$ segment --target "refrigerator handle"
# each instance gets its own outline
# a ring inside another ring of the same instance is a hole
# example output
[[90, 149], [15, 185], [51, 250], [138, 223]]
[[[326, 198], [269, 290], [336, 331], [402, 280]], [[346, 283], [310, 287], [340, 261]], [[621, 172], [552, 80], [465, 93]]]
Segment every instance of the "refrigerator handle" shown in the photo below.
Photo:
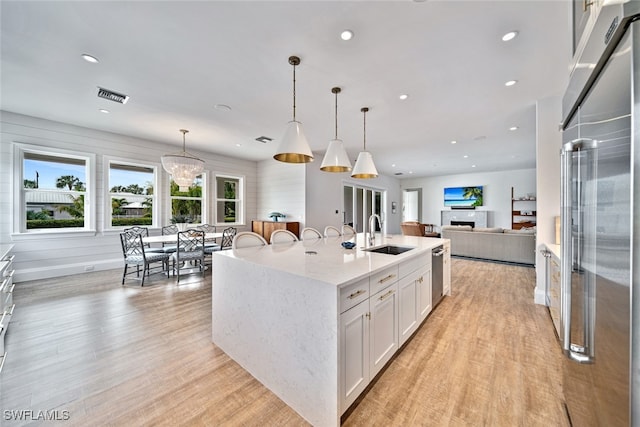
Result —
[[[593, 363], [595, 351], [594, 341], [595, 304], [594, 297], [595, 285], [593, 276], [587, 272], [583, 295], [572, 295], [572, 276], [575, 270], [582, 270], [583, 257], [580, 239], [584, 234], [584, 227], [591, 225], [582, 223], [585, 216], [583, 209], [584, 204], [581, 199], [577, 200], [577, 205], [573, 207], [573, 153], [597, 149], [597, 140], [579, 138], [564, 144], [561, 153], [561, 191], [562, 209], [561, 232], [561, 285], [562, 291], [561, 306], [561, 332], [563, 349], [568, 358], [579, 363]], [[572, 297], [583, 304], [583, 322], [582, 329], [584, 346], [572, 343], [571, 329], [572, 309]], [[595, 153], [587, 163], [578, 162], [577, 169], [586, 167], [591, 175], [595, 175]], [[582, 197], [582, 187], [590, 184], [579, 180], [575, 183], [578, 197]], [[573, 226], [574, 208], [575, 212], [578, 240], [573, 240]], [[583, 171], [577, 170], [575, 176], [581, 179]], [[595, 192], [589, 193], [595, 198]], [[590, 205], [595, 207], [595, 202]]]

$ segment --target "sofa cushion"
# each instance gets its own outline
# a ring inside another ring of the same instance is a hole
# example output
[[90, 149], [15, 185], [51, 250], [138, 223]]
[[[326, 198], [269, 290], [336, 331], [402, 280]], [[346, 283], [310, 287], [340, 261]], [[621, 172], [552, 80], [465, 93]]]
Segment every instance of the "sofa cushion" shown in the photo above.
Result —
[[531, 229], [523, 229], [525, 228], [517, 230], [507, 229], [504, 230], [504, 233], [509, 234], [521, 234], [534, 235], [536, 231], [537, 230]]
[[450, 225], [446, 225], [441, 227], [441, 230], [458, 231], [471, 231], [473, 230], [471, 226], [469, 225], [462, 225], [454, 226]]
[[503, 229], [499, 227], [488, 227], [484, 228], [482, 227], [478, 227], [473, 229], [474, 232], [479, 232], [498, 233], [502, 233], [503, 231]]

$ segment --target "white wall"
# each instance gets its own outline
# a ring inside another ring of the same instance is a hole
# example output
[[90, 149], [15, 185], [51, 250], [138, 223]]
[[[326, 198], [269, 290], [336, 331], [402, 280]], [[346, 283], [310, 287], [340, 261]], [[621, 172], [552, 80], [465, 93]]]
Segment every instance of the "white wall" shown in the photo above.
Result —
[[257, 167], [259, 179], [257, 186], [257, 214], [255, 218], [248, 218], [248, 224], [252, 219], [265, 220], [271, 220], [268, 215], [272, 212], [279, 212], [286, 215], [284, 221], [300, 222], [301, 230], [306, 221], [305, 214], [305, 164], [290, 164], [277, 161], [272, 158], [259, 162]]
[[444, 206], [444, 188], [448, 187], [469, 186], [483, 186], [483, 198], [484, 206], [476, 209], [488, 211], [488, 227], [511, 228], [511, 188], [514, 187], [515, 196], [525, 195], [529, 193], [536, 194], [536, 169], [524, 169], [520, 170], [462, 174], [433, 177], [406, 179], [401, 181], [401, 188], [422, 188], [422, 215], [421, 222], [441, 226], [441, 211], [451, 209]]
[[[351, 179], [349, 173], [329, 173], [321, 171], [317, 162], [307, 164], [306, 173], [306, 210], [307, 226], [316, 228], [322, 231], [326, 225], [340, 227], [343, 222], [344, 201], [343, 190], [343, 185], [346, 184], [376, 189], [386, 191], [386, 211], [385, 226], [387, 234], [400, 234], [400, 217], [401, 193], [399, 180], [393, 177], [381, 175], [373, 179]], [[396, 202], [398, 207], [396, 214], [391, 214], [391, 202]], [[315, 155], [318, 160], [322, 159], [322, 155]]]
[[[544, 243], [555, 243], [555, 217], [560, 215], [560, 191], [561, 187], [560, 174], [560, 151], [562, 144], [562, 135], [558, 127], [562, 117], [560, 96], [538, 100], [536, 109], [537, 145], [536, 153], [537, 161], [537, 186], [539, 190], [537, 198], [538, 220], [537, 224], [536, 247]], [[546, 259], [537, 251], [536, 256], [537, 284], [535, 294], [535, 303], [545, 304], [545, 271], [542, 266]]]
[[[0, 200], [0, 243], [14, 243], [16, 282], [20, 281], [80, 273], [88, 267], [96, 270], [123, 267], [118, 231], [104, 230], [103, 224], [106, 190], [104, 176], [104, 155], [137, 161], [160, 163], [160, 157], [164, 154], [177, 151], [176, 147], [148, 140], [144, 140], [107, 132], [0, 111], [0, 193], [4, 195]], [[13, 161], [12, 150], [14, 142], [96, 154], [96, 233], [90, 236], [74, 236], [72, 232], [59, 236], [50, 234], [21, 240], [19, 236], [12, 236], [13, 192], [11, 185], [13, 177]], [[209, 199], [207, 209], [213, 214], [213, 188], [211, 180], [216, 173], [245, 176], [245, 213], [247, 221], [256, 216], [257, 178], [257, 166], [256, 162], [221, 156], [212, 153], [196, 152], [195, 154], [205, 161], [205, 169], [210, 172]], [[157, 202], [161, 204], [159, 224], [168, 224], [170, 208], [166, 192], [168, 176], [160, 166], [160, 183]]]
[[562, 144], [562, 135], [558, 128], [561, 118], [561, 98], [557, 97], [537, 101], [537, 138], [538, 142], [536, 151], [537, 161], [537, 188], [539, 189], [537, 199], [538, 218], [537, 227], [537, 243], [555, 243], [555, 217], [560, 215], [560, 151]]

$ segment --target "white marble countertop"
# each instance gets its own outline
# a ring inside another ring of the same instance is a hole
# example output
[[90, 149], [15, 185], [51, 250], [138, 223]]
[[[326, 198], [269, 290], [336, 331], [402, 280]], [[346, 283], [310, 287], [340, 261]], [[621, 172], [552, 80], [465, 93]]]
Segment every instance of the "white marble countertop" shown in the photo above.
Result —
[[363, 234], [358, 234], [355, 249], [346, 249], [341, 246], [342, 242], [348, 240], [341, 237], [317, 239], [288, 243], [281, 243], [264, 246], [214, 252], [214, 256], [225, 256], [243, 260], [248, 262], [339, 286], [350, 284], [373, 273], [421, 254], [425, 254], [435, 247], [443, 244], [446, 239], [396, 235], [382, 237], [377, 233], [375, 244], [371, 247], [378, 247], [388, 244], [416, 248], [398, 255], [389, 255], [363, 251], [365, 240]]

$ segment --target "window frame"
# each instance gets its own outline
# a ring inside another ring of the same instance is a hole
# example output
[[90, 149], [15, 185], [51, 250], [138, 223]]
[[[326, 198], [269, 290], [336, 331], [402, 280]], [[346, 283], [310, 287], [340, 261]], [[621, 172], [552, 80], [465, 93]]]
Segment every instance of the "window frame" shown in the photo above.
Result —
[[[11, 186], [13, 197], [12, 239], [16, 240], [47, 237], [56, 238], [62, 235], [83, 235], [92, 236], [96, 234], [96, 161], [96, 155], [92, 153], [73, 151], [65, 149], [13, 142], [13, 172]], [[26, 154], [31, 154], [85, 161], [85, 178], [84, 227], [26, 229], [26, 193], [29, 189], [24, 189], [24, 162]]]
[[[214, 174], [214, 192], [213, 215], [216, 226], [241, 226], [245, 225], [246, 212], [245, 211], [245, 175], [221, 174]], [[240, 212], [240, 219], [237, 214], [235, 222], [224, 222], [224, 217], [222, 221], [218, 218], [218, 201], [233, 201], [239, 204], [240, 208], [236, 210]], [[218, 197], [218, 178], [228, 178], [238, 180], [239, 188], [235, 195], [241, 198], [231, 199], [227, 199]]]
[[168, 178], [167, 181], [167, 199], [168, 201], [167, 214], [169, 224], [173, 215], [173, 198], [184, 200], [201, 200], [201, 220], [200, 224], [207, 224], [209, 216], [207, 207], [208, 205], [208, 186], [209, 172], [205, 170], [199, 175], [201, 176], [202, 186], [201, 197], [199, 198], [194, 197], [176, 196], [171, 195], [171, 184], [172, 178], [171, 174], [167, 174]]
[[158, 228], [160, 223], [159, 218], [160, 206], [160, 199], [158, 195], [160, 178], [160, 164], [152, 162], [144, 162], [123, 158], [108, 156], [104, 156], [104, 176], [103, 180], [104, 186], [104, 220], [103, 227], [105, 231], [112, 231], [121, 230], [130, 226], [112, 226], [112, 207], [111, 200], [112, 194], [110, 190], [112, 186], [110, 182], [110, 172], [112, 163], [129, 166], [153, 169], [154, 176], [153, 179], [153, 197], [152, 224], [147, 228]]

